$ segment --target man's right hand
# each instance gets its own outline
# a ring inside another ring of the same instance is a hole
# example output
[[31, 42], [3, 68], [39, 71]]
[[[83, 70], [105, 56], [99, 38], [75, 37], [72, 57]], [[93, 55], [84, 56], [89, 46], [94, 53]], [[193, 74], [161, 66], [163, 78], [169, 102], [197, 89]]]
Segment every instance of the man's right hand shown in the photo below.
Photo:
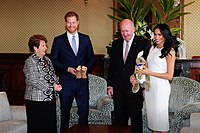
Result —
[[72, 75], [76, 75], [76, 70], [74, 68], [70, 67], [68, 67], [67, 72], [71, 73]]
[[137, 81], [135, 77], [134, 74], [130, 76], [130, 82], [131, 82], [133, 87], [138, 83], [138, 79]]
[[108, 96], [112, 97], [113, 95], [113, 87], [112, 86], [108, 86], [107, 88], [107, 92]]

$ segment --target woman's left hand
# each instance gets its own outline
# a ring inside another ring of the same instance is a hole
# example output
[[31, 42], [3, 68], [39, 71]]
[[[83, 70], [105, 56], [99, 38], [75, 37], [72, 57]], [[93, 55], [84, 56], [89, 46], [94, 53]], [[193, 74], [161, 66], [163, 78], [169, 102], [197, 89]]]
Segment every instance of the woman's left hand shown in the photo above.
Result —
[[150, 73], [149, 69], [145, 66], [144, 65], [142, 69], [138, 68], [136, 68], [137, 73], [143, 75], [141, 74], [146, 75], [150, 75]]

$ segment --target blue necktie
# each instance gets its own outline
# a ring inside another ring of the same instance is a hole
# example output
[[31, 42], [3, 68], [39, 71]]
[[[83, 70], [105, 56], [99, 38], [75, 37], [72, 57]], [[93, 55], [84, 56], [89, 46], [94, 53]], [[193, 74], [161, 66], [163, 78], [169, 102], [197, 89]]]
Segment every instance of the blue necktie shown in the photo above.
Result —
[[77, 54], [77, 49], [75, 37], [74, 35], [72, 38], [72, 48], [75, 54], [76, 56]]

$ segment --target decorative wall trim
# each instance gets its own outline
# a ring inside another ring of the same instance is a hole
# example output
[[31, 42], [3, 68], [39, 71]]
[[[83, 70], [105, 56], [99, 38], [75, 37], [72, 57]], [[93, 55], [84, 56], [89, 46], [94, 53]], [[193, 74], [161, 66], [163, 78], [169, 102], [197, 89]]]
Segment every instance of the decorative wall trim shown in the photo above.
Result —
[[[25, 84], [25, 77], [23, 72], [23, 68], [25, 61], [31, 54], [29, 53], [0, 53], [0, 72], [2, 76], [1, 78], [2, 80], [2, 90], [6, 92], [8, 96], [9, 102], [12, 105], [20, 105], [24, 104], [24, 100]], [[102, 54], [95, 54], [95, 64], [92, 71], [92, 74], [104, 77], [104, 55]], [[47, 56], [50, 56], [48, 53]]]

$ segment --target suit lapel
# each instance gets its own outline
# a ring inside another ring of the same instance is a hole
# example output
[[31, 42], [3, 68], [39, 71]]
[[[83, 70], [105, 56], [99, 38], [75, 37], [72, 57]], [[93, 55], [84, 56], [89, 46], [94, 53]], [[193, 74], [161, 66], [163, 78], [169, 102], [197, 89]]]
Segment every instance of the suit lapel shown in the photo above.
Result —
[[121, 39], [119, 42], [118, 46], [119, 45], [120, 54], [119, 52], [119, 59], [121, 60], [122, 64], [124, 64], [123, 55], [123, 41], [125, 40]]
[[84, 40], [83, 36], [79, 33], [78, 32], [79, 40], [79, 46], [77, 56], [79, 56], [81, 52], [81, 50], [85, 49], [83, 47], [84, 44], [83, 41]]

